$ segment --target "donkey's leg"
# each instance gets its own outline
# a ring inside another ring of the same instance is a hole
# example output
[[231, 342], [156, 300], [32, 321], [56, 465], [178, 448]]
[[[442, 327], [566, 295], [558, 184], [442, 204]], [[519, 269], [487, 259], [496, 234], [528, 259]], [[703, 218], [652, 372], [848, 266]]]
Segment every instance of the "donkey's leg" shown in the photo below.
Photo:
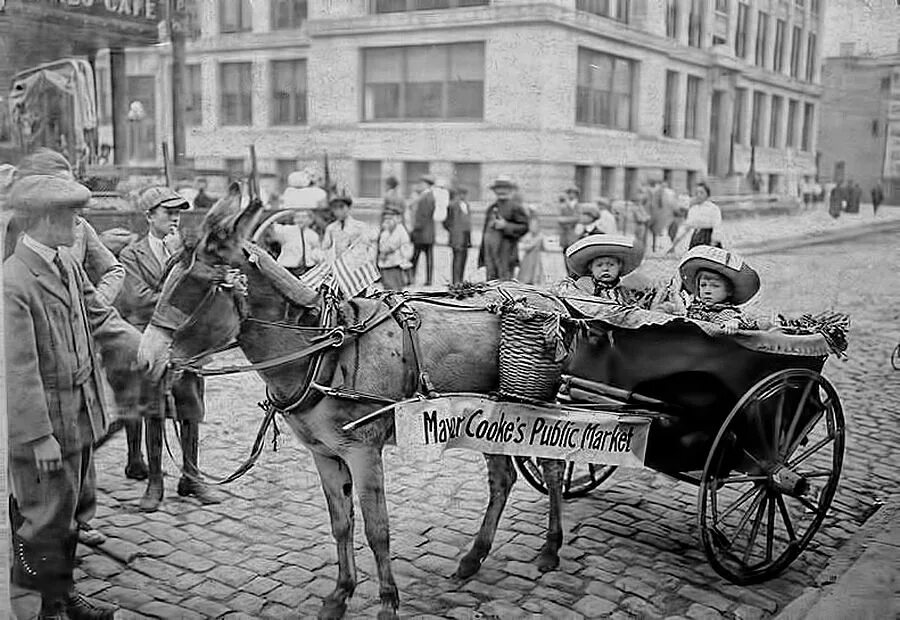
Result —
[[363, 516], [366, 537], [375, 557], [380, 585], [379, 595], [382, 605], [378, 615], [379, 620], [396, 619], [399, 602], [399, 593], [391, 570], [389, 521], [385, 496], [382, 453], [380, 447], [369, 447], [355, 452], [347, 458], [357, 485], [357, 491]]
[[547, 572], [556, 569], [559, 563], [558, 551], [562, 544], [563, 537], [561, 520], [562, 502], [562, 478], [566, 466], [565, 461], [553, 459], [537, 459], [542, 468], [542, 474], [548, 490], [549, 502], [549, 519], [545, 542], [537, 559], [537, 567], [542, 572]]
[[352, 489], [353, 485], [350, 470], [345, 462], [338, 457], [326, 456], [313, 452], [320, 479], [324, 490], [331, 521], [332, 532], [337, 546], [338, 566], [339, 570], [335, 590], [325, 598], [318, 618], [341, 618], [346, 610], [346, 602], [352, 595], [356, 586], [356, 572], [353, 541], [354, 521]]
[[509, 456], [484, 454], [488, 469], [489, 500], [482, 524], [470, 550], [464, 555], [459, 564], [456, 575], [462, 579], [466, 579], [477, 573], [483, 561], [488, 555], [495, 536], [497, 527], [510, 492], [517, 476], [512, 460]]

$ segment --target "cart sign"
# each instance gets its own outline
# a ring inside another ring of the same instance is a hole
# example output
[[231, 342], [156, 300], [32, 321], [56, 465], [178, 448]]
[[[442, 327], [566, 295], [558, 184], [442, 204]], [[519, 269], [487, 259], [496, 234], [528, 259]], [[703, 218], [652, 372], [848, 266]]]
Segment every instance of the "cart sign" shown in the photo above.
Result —
[[395, 419], [397, 444], [406, 447], [440, 447], [444, 449], [466, 449], [487, 453], [551, 458], [588, 463], [617, 465], [624, 467], [643, 467], [650, 421], [646, 418], [501, 402], [478, 396], [452, 396], [426, 400], [398, 403], [395, 409]]

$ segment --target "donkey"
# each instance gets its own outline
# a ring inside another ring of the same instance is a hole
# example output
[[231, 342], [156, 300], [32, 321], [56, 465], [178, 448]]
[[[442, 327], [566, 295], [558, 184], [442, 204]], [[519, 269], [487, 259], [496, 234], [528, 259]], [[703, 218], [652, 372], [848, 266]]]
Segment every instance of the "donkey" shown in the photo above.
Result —
[[[241, 212], [209, 214], [204, 222], [199, 243], [168, 273], [155, 314], [142, 339], [140, 357], [154, 378], [160, 377], [168, 360], [187, 358], [216, 349], [234, 337], [251, 364], [293, 352], [312, 341], [303, 326], [316, 322], [310, 316], [324, 311], [321, 297], [292, 276], [261, 249], [245, 241], [261, 205], [254, 202]], [[399, 598], [390, 563], [388, 518], [383, 477], [382, 449], [393, 435], [393, 417], [385, 416], [345, 432], [343, 426], [376, 410], [382, 405], [322, 395], [312, 398], [297, 395], [304, 378], [316, 369], [307, 358], [259, 371], [274, 402], [302, 402], [284, 415], [288, 424], [312, 453], [326, 498], [339, 563], [335, 589], [324, 599], [319, 618], [340, 618], [357, 584], [353, 541], [354, 521], [353, 492], [354, 486], [364, 518], [365, 534], [376, 560], [380, 587], [379, 619], [396, 618]], [[491, 393], [498, 389], [499, 318], [483, 309], [492, 298], [489, 292], [466, 304], [459, 302], [436, 304], [416, 299], [405, 304], [419, 315], [420, 362], [438, 391]], [[358, 338], [325, 354], [316, 382], [398, 401], [410, 396], [401, 327], [392, 319], [379, 322]], [[486, 455], [490, 495], [483, 521], [469, 551], [461, 558], [456, 576], [467, 579], [477, 572], [492, 546], [497, 526], [517, 474], [509, 455]], [[550, 527], [537, 562], [541, 571], [556, 569], [562, 536], [560, 520], [562, 461], [546, 461], [543, 472], [555, 507], [551, 510]], [[376, 299], [355, 299], [343, 309], [357, 317], [374, 317], [388, 307]], [[246, 277], [246, 299], [234, 293], [239, 287], [223, 288], [221, 274], [226, 268], [239, 269]], [[284, 317], [303, 313], [299, 322]]]

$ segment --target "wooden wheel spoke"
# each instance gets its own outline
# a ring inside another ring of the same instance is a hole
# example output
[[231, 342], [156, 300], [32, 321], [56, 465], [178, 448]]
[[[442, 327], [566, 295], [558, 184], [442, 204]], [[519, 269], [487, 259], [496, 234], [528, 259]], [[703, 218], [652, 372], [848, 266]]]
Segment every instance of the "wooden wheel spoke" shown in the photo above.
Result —
[[829, 436], [822, 439], [806, 449], [800, 455], [793, 459], [788, 463], [788, 467], [795, 467], [820, 450], [825, 446], [833, 441], [833, 436]]
[[[737, 500], [720, 515], [717, 517], [724, 520], [728, 515], [735, 511], [748, 500], [752, 497], [754, 493], [758, 491], [758, 487], [754, 486], [745, 491]], [[716, 502], [715, 497], [715, 493], [712, 494], [713, 500], [712, 500], [714, 507]], [[714, 514], [714, 521], [715, 519], [715, 512]]]
[[790, 516], [789, 515], [783, 498], [780, 493], [776, 493], [775, 496], [779, 511], [791, 544], [795, 543], [797, 539]]
[[826, 470], [814, 470], [810, 472], [802, 472], [798, 471], [797, 474], [806, 478], [829, 477], [834, 474], [833, 470]]
[[757, 508], [755, 518], [751, 530], [746, 548], [743, 555], [743, 564], [748, 565], [756, 540], [767, 504], [769, 503], [768, 498], [768, 492], [764, 492], [762, 496], [762, 500]]
[[565, 466], [565, 472], [564, 483], [563, 488], [567, 491], [571, 490], [572, 482], [572, 477], [574, 470], [575, 463], [572, 461], [568, 461]]
[[742, 447], [742, 452], [751, 459], [752, 459], [755, 464], [759, 467], [764, 470], [765, 469], [763, 465], [759, 459], [754, 455], [750, 453], [747, 449]]
[[767, 476], [738, 475], [720, 480], [719, 482], [723, 485], [736, 484], [750, 482], [763, 482], [769, 479]]
[[770, 497], [767, 502], [768, 506], [768, 520], [766, 536], [766, 554], [765, 559], [767, 563], [771, 563], [774, 546], [775, 528], [775, 503]]
[[[759, 401], [754, 401], [752, 404], [752, 408], [749, 413], [754, 419], [754, 424], [758, 436], [760, 440], [760, 446], [768, 459], [773, 453], [773, 446], [766, 432], [763, 422], [763, 417], [760, 412], [760, 405]], [[777, 450], [777, 441], [774, 445]]]
[[758, 509], [758, 507], [762, 505], [762, 501], [765, 496], [765, 488], [759, 488], [758, 492], [746, 513], [744, 514], [739, 522], [734, 535], [734, 540], [737, 541], [747, 523], [752, 516]]
[[780, 456], [785, 459], [788, 453], [788, 448], [793, 442], [793, 438], [802, 413], [807, 402], [812, 389], [816, 382], [815, 380], [808, 380], [805, 386], [801, 397], [799, 400], [786, 435], [784, 435], [783, 449]]
[[803, 497], [799, 496], [791, 496], [799, 502], [805, 507], [812, 512], [817, 515], [820, 513], [821, 509], [820, 507]]

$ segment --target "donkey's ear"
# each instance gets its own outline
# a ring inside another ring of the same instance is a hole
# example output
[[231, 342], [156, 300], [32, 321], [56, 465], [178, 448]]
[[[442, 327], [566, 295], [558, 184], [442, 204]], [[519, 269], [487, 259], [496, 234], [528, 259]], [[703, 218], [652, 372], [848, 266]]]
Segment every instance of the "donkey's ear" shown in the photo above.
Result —
[[248, 239], [254, 228], [263, 209], [262, 201], [257, 198], [253, 198], [249, 203], [242, 211], [235, 222], [234, 229], [235, 236], [239, 239]]

